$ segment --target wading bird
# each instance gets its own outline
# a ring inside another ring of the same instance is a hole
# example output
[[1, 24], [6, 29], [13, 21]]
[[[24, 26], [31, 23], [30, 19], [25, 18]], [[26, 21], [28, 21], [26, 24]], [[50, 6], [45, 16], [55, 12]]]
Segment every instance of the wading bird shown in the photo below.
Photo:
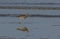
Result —
[[24, 19], [28, 17], [25, 15], [20, 15], [22, 16], [18, 16], [18, 18], [21, 18]]
[[22, 14], [24, 15], [19, 15], [18, 18], [26, 19], [26, 18], [30, 16], [30, 14]]

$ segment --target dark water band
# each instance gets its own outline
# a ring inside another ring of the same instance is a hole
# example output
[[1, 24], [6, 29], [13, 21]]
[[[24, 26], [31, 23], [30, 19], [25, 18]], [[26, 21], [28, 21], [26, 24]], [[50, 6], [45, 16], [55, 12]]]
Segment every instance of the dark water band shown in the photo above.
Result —
[[27, 9], [38, 10], [60, 10], [60, 7], [46, 7], [34, 6], [29, 6], [31, 7], [27, 6], [0, 6], [0, 9], [22, 9], [29, 10]]
[[17, 17], [22, 16], [33, 17], [60, 17], [60, 15], [50, 15], [38, 14], [0, 14], [0, 17]]
[[4, 5], [2, 4], [5, 4], [8, 5], [6, 4], [11, 5], [60, 5], [60, 3], [0, 3], [0, 4]]

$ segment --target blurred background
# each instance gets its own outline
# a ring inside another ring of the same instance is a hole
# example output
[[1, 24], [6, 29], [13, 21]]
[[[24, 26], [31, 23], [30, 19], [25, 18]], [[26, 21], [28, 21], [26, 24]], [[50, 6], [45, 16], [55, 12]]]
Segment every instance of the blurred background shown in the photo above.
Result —
[[[7, 17], [3, 16], [0, 16], [0, 38], [6, 38], [10, 39], [8, 38], [19, 39], [60, 39], [60, 17], [50, 17], [52, 18], [48, 17], [27, 17], [26, 19], [22, 19], [17, 17], [13, 17], [5, 16]], [[60, 0], [0, 0], [0, 6], [38, 6], [41, 7], [39, 6], [43, 7], [41, 6], [46, 7], [60, 7]], [[26, 10], [22, 9], [0, 9], [0, 14], [6, 14], [4, 15], [9, 14], [20, 14], [18, 15], [23, 14], [37, 14], [50, 15], [58, 15], [56, 16], [60, 15], [60, 10], [34, 10], [30, 9]], [[20, 4], [21, 3], [58, 3], [56, 4], [51, 4], [49, 5], [50, 4], [45, 5], [47, 4], [43, 5], [42, 4], [40, 5], [34, 5]], [[24, 26], [28, 28], [29, 30], [29, 32], [25, 32], [17, 30], [18, 26], [19, 28], [20, 26]], [[17, 4], [16, 5], [16, 3], [17, 3]]]

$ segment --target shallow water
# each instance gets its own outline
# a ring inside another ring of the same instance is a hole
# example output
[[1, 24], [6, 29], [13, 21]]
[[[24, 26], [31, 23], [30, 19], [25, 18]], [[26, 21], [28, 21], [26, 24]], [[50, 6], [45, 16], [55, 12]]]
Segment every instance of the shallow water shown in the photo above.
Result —
[[[7, 37], [15, 39], [17, 38], [20, 39], [60, 39], [60, 17], [52, 18], [54, 17], [49, 18], [48, 16], [48, 18], [44, 17], [29, 17], [23, 20], [24, 19], [20, 19], [17, 17], [7, 17], [1, 16], [0, 19], [0, 38], [9, 38]], [[60, 10], [24, 10], [10, 9], [0, 9], [0, 14], [28, 14], [26, 13], [31, 14], [39, 14], [52, 15], [60, 15]], [[46, 1], [42, 0], [15, 0], [9, 1], [11, 0], [6, 1], [0, 0], [0, 3], [5, 3], [9, 2], [7, 3], [14, 3], [18, 2], [16, 3], [20, 2], [29, 3], [34, 3], [32, 2], [36, 3], [38, 2], [41, 3], [39, 2], [46, 3], [60, 3], [60, 1], [58, 0], [44, 0]], [[24, 26], [28, 28], [29, 30], [29, 32], [25, 32], [17, 30], [18, 26], [19, 28], [20, 26]], [[52, 7], [60, 7], [60, 5], [36, 5], [39, 6], [44, 6], [47, 7], [45, 6]], [[37, 6], [35, 5], [21, 5], [24, 6]], [[12, 5], [6, 4], [7, 5], [4, 4], [2, 5], [4, 6], [8, 5], [10, 6]], [[20, 5], [13, 5], [16, 6], [22, 6]], [[0, 4], [1, 6], [2, 4]]]
[[[48, 39], [46, 38], [51, 39], [59, 39], [60, 37], [59, 38], [60, 30], [60, 26], [52, 26], [55, 25], [60, 25], [60, 20], [59, 22], [60, 18], [51, 18], [37, 17], [28, 17], [27, 19], [23, 20], [16, 17], [0, 17], [0, 36], [3, 36], [14, 37], [22, 39], [44, 39], [44, 38]], [[25, 32], [17, 30], [16, 28], [20, 27], [21, 26], [26, 26], [29, 30], [31, 32]], [[19, 22], [20, 22], [20, 23], [19, 24]]]

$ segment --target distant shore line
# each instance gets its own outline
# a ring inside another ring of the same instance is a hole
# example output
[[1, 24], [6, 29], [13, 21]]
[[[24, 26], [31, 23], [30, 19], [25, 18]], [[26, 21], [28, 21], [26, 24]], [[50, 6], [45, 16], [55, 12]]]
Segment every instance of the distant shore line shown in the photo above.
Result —
[[5, 4], [16, 5], [60, 5], [60, 3], [0, 3], [1, 4]]
[[26, 10], [30, 9], [35, 10], [60, 10], [60, 7], [48, 7], [36, 6], [0, 6], [0, 9], [22, 9]]
[[1, 16], [4, 17], [15, 17], [22, 16], [33, 17], [60, 17], [60, 15], [50, 15], [38, 14], [0, 14], [0, 18]]

